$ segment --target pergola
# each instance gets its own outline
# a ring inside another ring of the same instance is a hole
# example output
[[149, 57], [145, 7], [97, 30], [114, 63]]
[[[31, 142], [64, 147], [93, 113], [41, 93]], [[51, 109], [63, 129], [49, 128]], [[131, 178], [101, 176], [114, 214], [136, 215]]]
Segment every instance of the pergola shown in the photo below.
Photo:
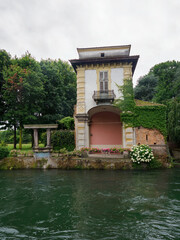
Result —
[[[35, 152], [43, 150], [41, 151], [50, 151], [52, 149], [51, 142], [51, 129], [55, 129], [58, 128], [58, 124], [32, 124], [30, 125], [24, 125], [24, 128], [27, 129], [33, 129], [34, 135], [34, 146], [33, 148]], [[39, 142], [38, 139], [38, 129], [46, 129], [47, 135], [47, 144], [45, 148], [40, 148], [38, 142]]]

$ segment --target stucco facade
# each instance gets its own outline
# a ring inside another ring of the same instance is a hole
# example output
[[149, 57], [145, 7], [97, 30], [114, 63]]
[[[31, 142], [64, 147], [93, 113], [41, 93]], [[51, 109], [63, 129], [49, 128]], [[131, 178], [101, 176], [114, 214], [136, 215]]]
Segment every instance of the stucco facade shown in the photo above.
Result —
[[108, 47], [92, 48], [88, 48], [78, 49], [79, 59], [69, 60], [77, 73], [77, 102], [75, 112], [76, 148], [80, 149], [83, 147], [97, 147], [101, 148], [108, 147], [121, 147], [128, 148], [135, 144], [135, 130], [132, 128], [125, 128], [124, 124], [121, 121], [121, 114], [120, 110], [113, 106], [113, 101], [118, 98], [122, 97], [121, 92], [118, 91], [118, 86], [123, 86], [123, 79], [128, 79], [131, 81], [139, 56], [129, 56], [130, 50], [130, 45], [125, 46]]

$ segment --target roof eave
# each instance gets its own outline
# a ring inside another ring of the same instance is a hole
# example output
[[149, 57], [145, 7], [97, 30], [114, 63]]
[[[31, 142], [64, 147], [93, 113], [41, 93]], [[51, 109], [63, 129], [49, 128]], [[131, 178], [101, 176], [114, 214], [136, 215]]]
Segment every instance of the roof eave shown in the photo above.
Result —
[[132, 74], [133, 76], [139, 57], [139, 55], [134, 55], [136, 56], [127, 56], [110, 58], [95, 58], [89, 59], [91, 58], [85, 59], [75, 59], [69, 60], [75, 71], [76, 73], [77, 66], [88, 64], [93, 64], [110, 63], [126, 63], [124, 62], [132, 63]]

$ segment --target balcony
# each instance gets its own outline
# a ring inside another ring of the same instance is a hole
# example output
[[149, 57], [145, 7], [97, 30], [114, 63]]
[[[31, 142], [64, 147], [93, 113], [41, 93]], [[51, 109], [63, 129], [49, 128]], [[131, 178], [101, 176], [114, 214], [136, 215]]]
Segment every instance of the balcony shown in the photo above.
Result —
[[115, 93], [114, 95], [114, 90], [102, 90], [100, 91], [94, 91], [94, 93], [92, 97], [97, 104], [106, 103], [112, 103], [116, 97]]

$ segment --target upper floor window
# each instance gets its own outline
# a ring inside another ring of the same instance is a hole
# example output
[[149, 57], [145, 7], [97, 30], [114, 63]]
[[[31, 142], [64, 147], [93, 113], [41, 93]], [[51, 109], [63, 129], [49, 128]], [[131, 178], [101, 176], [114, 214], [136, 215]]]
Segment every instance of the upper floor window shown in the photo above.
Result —
[[100, 81], [100, 91], [108, 91], [108, 71], [101, 71], [100, 74], [100, 79], [99, 77]]

